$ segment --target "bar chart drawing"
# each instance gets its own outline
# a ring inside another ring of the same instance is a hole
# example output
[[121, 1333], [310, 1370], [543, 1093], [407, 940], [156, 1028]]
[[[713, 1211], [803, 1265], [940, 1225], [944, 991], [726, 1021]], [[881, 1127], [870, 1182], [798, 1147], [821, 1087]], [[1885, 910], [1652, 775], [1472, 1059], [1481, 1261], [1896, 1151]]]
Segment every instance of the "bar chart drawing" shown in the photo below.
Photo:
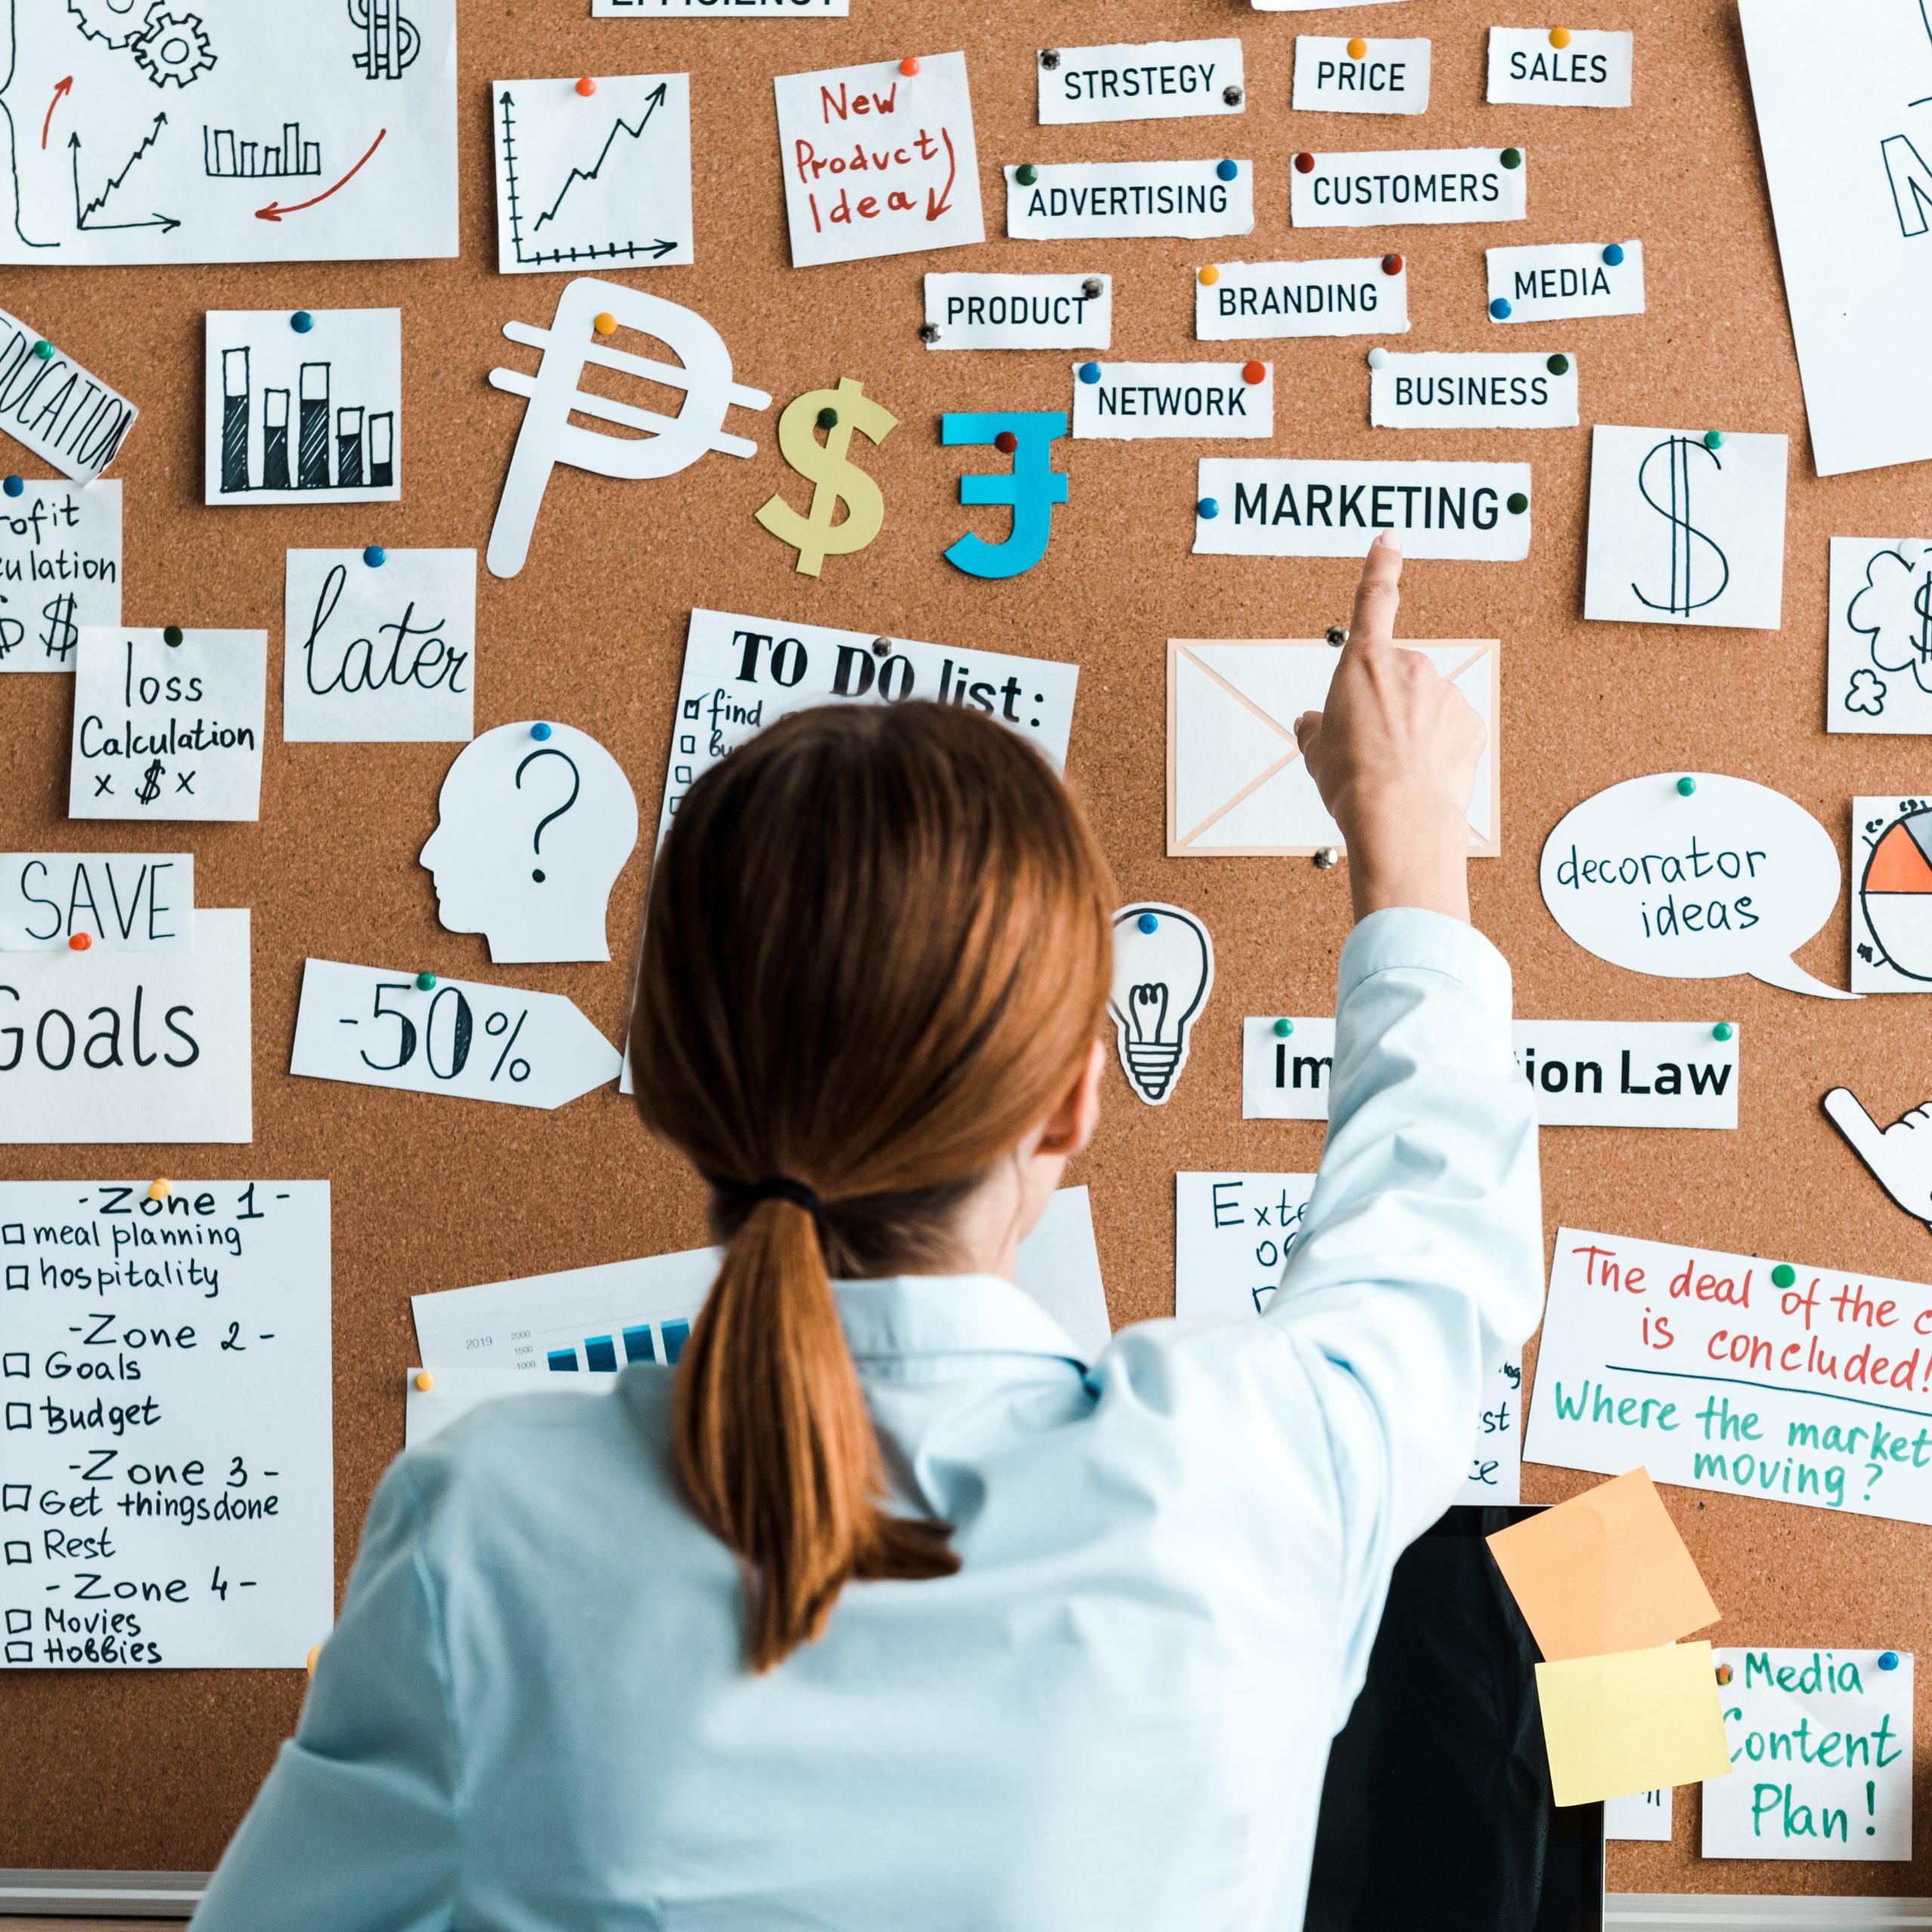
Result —
[[322, 170], [321, 143], [305, 139], [299, 122], [285, 123], [279, 142], [266, 143], [241, 139], [236, 130], [204, 126], [204, 171], [212, 179], [258, 180], [320, 177]]
[[618, 1334], [606, 1333], [585, 1337], [580, 1345], [546, 1346], [547, 1368], [552, 1372], [616, 1373], [619, 1368], [618, 1347], [620, 1337], [623, 1365], [660, 1361], [675, 1366], [689, 1338], [691, 1323], [688, 1319], [669, 1318], [658, 1323], [656, 1334], [648, 1322], [624, 1326]]

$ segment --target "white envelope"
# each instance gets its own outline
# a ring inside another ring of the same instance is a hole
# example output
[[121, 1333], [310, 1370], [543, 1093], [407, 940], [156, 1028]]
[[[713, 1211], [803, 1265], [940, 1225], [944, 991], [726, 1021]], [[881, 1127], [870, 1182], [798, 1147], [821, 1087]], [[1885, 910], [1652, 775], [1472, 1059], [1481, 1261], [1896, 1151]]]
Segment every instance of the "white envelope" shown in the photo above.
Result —
[[[1338, 656], [1336, 649], [1324, 641], [1270, 640], [1169, 640], [1168, 654], [1168, 856], [1303, 856], [1344, 842], [1300, 757], [1293, 722], [1301, 712], [1322, 708]], [[1461, 639], [1403, 645], [1423, 652], [1475, 706], [1488, 731], [1469, 814], [1472, 857], [1500, 856], [1499, 643]]]

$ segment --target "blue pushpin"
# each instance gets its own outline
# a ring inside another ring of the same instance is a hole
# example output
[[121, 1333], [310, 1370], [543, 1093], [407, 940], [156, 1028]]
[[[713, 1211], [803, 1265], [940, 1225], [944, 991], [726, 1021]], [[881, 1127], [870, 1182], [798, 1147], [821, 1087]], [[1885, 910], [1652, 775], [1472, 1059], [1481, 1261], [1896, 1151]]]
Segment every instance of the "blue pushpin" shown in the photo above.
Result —
[[531, 737], [539, 742], [547, 741], [552, 735], [552, 727], [547, 722], [539, 721], [532, 724], [531, 727]]
[[25, 488], [24, 480], [17, 475], [10, 475], [5, 478], [4, 488], [5, 495], [11, 498], [17, 498], [23, 494]]
[[1090, 361], [1081, 365], [1078, 373], [1081, 381], [1089, 385], [1097, 383], [1100, 380], [1102, 374], [1100, 365], [1097, 362]]
[[1143, 934], [1151, 934], [1157, 931], [1158, 924], [1158, 917], [1152, 912], [1143, 912], [1137, 920], [1137, 929]]
[[1878, 1660], [1878, 1666], [1882, 1671], [1890, 1672], [1897, 1669], [1900, 1658], [1897, 1652], [1887, 1650], [1881, 1653]]
[[1507, 298], [1499, 297], [1492, 300], [1488, 305], [1488, 312], [1492, 318], [1498, 321], [1506, 319], [1512, 312], [1512, 305]]
[[1231, 182], [1237, 178], [1238, 170], [1238, 165], [1233, 160], [1224, 158], [1217, 165], [1216, 173], [1217, 178], [1223, 182]]
[[1621, 265], [1626, 259], [1626, 252], [1621, 244], [1612, 243], [1605, 246], [1601, 251], [1601, 259], [1605, 264], [1614, 266]]
[[310, 311], [297, 311], [291, 316], [291, 325], [294, 332], [303, 335], [310, 332], [315, 326], [315, 319]]
[[382, 546], [373, 544], [366, 547], [363, 553], [363, 560], [367, 566], [373, 568], [382, 567], [386, 562], [386, 552]]
[[1211, 496], [1199, 500], [1197, 503], [1197, 516], [1204, 520], [1211, 520], [1218, 516], [1219, 506], [1217, 500]]

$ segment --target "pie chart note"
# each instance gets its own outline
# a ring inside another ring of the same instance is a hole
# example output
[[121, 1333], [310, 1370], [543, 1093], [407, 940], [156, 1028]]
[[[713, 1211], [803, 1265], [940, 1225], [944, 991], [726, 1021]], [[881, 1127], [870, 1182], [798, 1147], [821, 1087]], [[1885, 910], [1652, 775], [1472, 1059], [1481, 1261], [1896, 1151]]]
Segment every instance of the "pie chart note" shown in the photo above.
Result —
[[1919, 811], [1900, 817], [1884, 831], [1871, 854], [1860, 887], [1862, 906], [1869, 927], [1893, 968], [1909, 977], [1932, 982], [1932, 811]]

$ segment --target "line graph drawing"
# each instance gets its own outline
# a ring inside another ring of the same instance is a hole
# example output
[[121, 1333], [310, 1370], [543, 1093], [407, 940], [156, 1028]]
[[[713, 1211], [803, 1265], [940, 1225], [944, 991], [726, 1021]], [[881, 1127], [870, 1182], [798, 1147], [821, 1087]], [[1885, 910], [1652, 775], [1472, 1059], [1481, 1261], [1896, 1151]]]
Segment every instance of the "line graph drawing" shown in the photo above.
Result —
[[681, 75], [601, 79], [592, 106], [571, 83], [555, 80], [500, 82], [497, 85], [499, 265], [501, 272], [557, 272], [588, 263], [620, 262], [646, 265], [691, 262], [688, 77]]
[[143, 219], [125, 221], [94, 221], [90, 218], [103, 211], [111, 196], [124, 185], [135, 168], [155, 147], [168, 122], [165, 112], [156, 114], [152, 126], [117, 174], [109, 176], [97, 195], [84, 201], [80, 179], [81, 139], [78, 131], [69, 137], [72, 170], [75, 228], [83, 232], [155, 227], [169, 232], [182, 225], [178, 219], [156, 211]]

